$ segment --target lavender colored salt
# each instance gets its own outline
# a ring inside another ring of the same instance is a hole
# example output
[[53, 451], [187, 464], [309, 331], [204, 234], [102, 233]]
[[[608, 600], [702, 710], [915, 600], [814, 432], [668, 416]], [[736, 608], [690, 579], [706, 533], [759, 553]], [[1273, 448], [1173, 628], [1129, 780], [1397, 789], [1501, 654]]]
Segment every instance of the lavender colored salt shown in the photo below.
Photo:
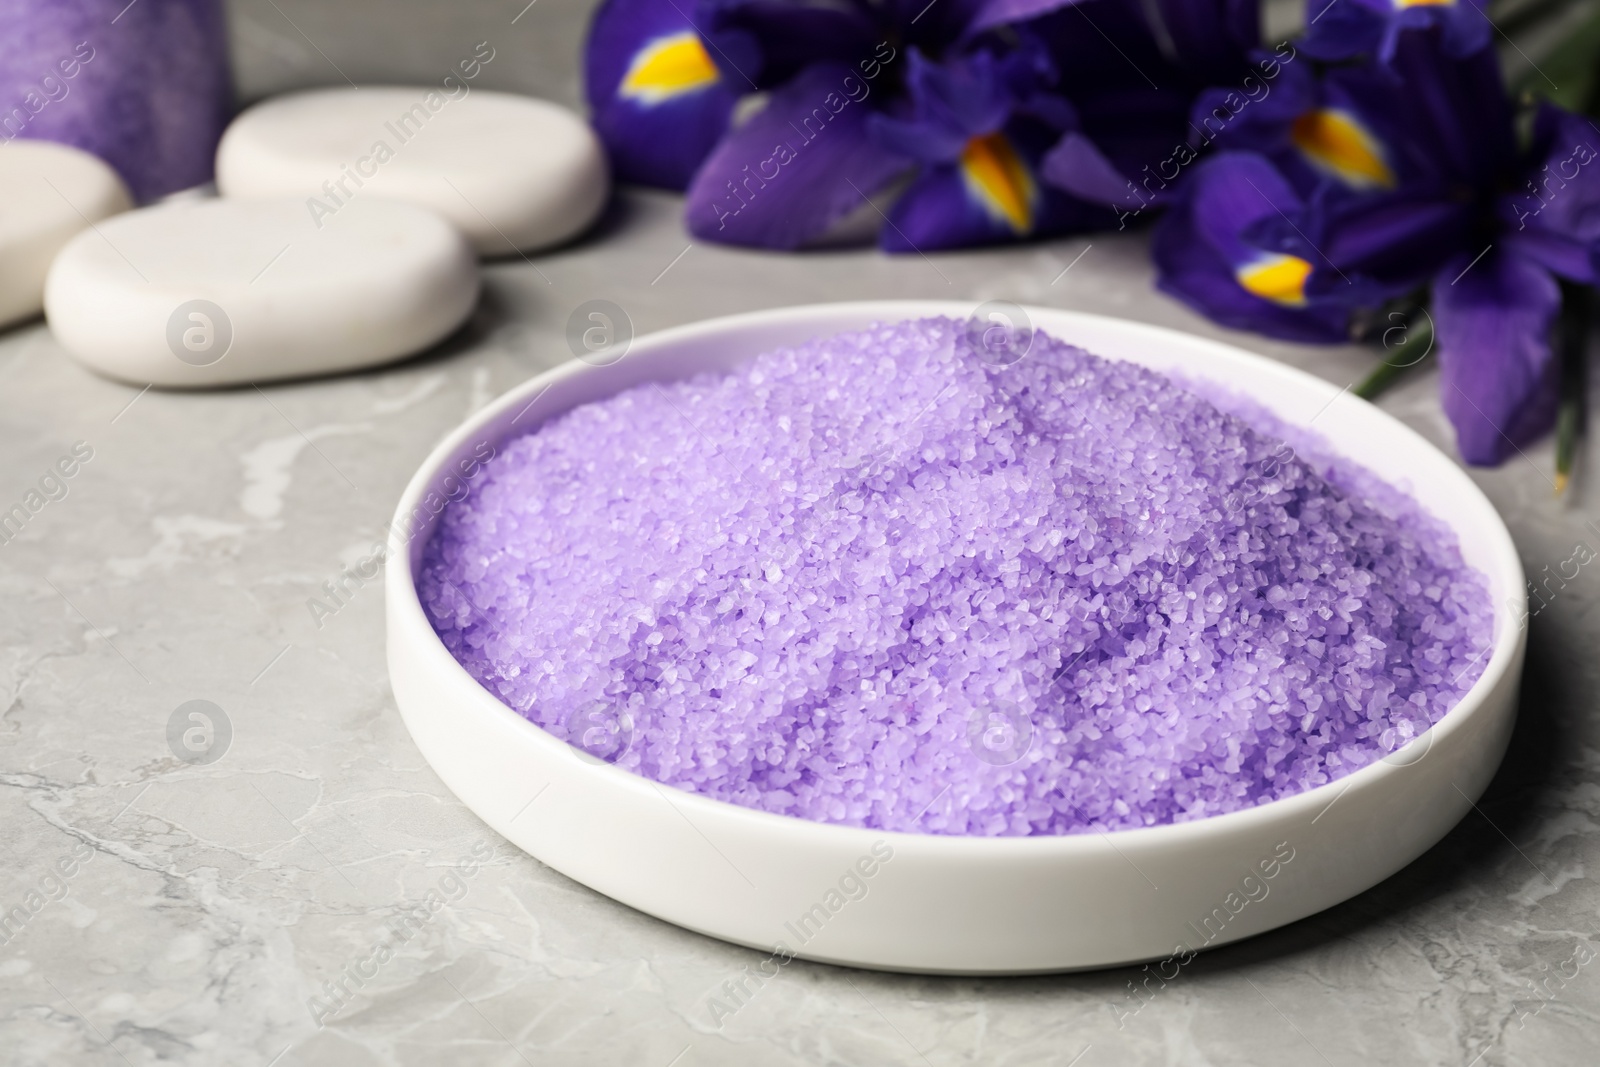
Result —
[[1493, 629], [1485, 579], [1464, 565], [1451, 533], [1404, 496], [1351, 464], [1288, 445], [1268, 418], [1233, 415], [1155, 372], [1098, 358], [1039, 333], [1026, 359], [1002, 368], [976, 359], [960, 322], [930, 319], [845, 334], [754, 357], [735, 373], [634, 389], [576, 409], [506, 444], [444, 515], [425, 552], [419, 588], [436, 632], [472, 676], [537, 725], [655, 781], [765, 811], [854, 826], [969, 835], [1057, 834], [1188, 821], [1299, 793], [1375, 761], [1438, 721], [1480, 674]]

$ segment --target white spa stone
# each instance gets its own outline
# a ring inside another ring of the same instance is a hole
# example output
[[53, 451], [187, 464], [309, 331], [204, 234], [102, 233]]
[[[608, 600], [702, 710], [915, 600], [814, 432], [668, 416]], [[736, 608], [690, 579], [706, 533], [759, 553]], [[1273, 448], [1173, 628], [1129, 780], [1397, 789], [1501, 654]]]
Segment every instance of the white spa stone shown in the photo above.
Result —
[[464, 237], [442, 217], [419, 207], [375, 197], [355, 201], [318, 227], [299, 200], [245, 201], [178, 201], [124, 214], [74, 238], [57, 257], [46, 282], [45, 307], [51, 330], [66, 349], [96, 371], [128, 382], [178, 388], [211, 386], [329, 373], [383, 363], [423, 350], [452, 332], [472, 311], [480, 285], [476, 262]]
[[49, 142], [17, 139], [0, 144], [0, 327], [37, 315], [42, 308], [45, 279], [54, 256], [71, 238], [91, 225], [133, 207], [129, 191], [114, 170], [96, 156], [78, 149]]
[[596, 219], [610, 192], [605, 153], [588, 124], [568, 109], [531, 97], [480, 90], [456, 82], [455, 97], [445, 87], [332, 89], [301, 92], [270, 99], [243, 112], [227, 129], [218, 148], [216, 174], [221, 195], [234, 198], [296, 197], [308, 213], [324, 223], [363, 198], [382, 196], [430, 207], [458, 225], [481, 256], [503, 256], [554, 245], [580, 233]]

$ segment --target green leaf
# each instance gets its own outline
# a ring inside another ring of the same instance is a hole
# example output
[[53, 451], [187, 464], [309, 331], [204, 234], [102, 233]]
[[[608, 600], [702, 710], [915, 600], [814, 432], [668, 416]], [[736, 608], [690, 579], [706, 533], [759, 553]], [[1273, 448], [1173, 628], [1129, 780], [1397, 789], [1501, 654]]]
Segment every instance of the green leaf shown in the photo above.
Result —
[[1600, 3], [1588, 15], [1571, 27], [1564, 26], [1558, 43], [1538, 58], [1511, 86], [1514, 93], [1541, 97], [1577, 113], [1593, 114], [1600, 101]]

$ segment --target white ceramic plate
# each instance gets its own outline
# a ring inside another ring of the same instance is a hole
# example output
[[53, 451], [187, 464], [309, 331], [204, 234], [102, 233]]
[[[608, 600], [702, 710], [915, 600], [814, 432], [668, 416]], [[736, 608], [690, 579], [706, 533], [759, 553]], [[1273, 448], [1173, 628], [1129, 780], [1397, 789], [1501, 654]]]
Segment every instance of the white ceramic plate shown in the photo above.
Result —
[[706, 321], [641, 337], [622, 360], [604, 368], [574, 361], [526, 382], [472, 417], [434, 450], [402, 495], [395, 529], [407, 548], [391, 557], [386, 578], [389, 669], [399, 710], [421, 751], [446, 784], [491, 827], [541, 861], [611, 898], [680, 926], [761, 950], [871, 968], [944, 973], [1024, 973], [1089, 968], [1175, 956], [1255, 935], [1338, 904], [1396, 872], [1441, 839], [1483, 791], [1503, 756], [1511, 732], [1524, 649], [1525, 579], [1510, 536], [1492, 506], [1458, 466], [1397, 420], [1310, 375], [1220, 343], [1148, 325], [1053, 309], [1027, 308], [1035, 327], [1103, 356], [1220, 380], [1297, 424], [1310, 423], [1340, 451], [1409, 490], [1457, 533], [1466, 560], [1487, 575], [1497, 615], [1493, 652], [1477, 684], [1433, 729], [1390, 757], [1316, 790], [1242, 811], [1176, 825], [1074, 836], [981, 838], [878, 832], [759, 812], [662, 786], [584, 755], [516, 714], [467, 675], [433, 632], [414, 589], [415, 570], [444, 496], [461, 493], [459, 464], [563, 411], [639, 383], [726, 368], [765, 350], [879, 322], [934, 315], [967, 318], [972, 304], [896, 300], [783, 308]]

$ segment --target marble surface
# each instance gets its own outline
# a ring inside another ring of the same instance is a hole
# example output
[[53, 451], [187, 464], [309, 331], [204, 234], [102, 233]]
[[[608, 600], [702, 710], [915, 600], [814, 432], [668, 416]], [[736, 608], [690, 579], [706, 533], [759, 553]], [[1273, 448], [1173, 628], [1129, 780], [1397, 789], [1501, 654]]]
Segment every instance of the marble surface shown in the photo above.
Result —
[[[1585, 567], [1533, 620], [1523, 710], [1509, 758], [1475, 812], [1414, 865], [1354, 900], [1286, 929], [1201, 956], [1134, 1014], [1137, 969], [1026, 979], [923, 978], [793, 963], [718, 1028], [707, 999], [764, 957], [642, 917], [545, 868], [488, 831], [430, 772], [400, 723], [385, 675], [382, 588], [371, 580], [330, 615], [307, 608], [323, 585], [368, 556], [406, 479], [438, 437], [501, 391], [566, 357], [567, 315], [591, 298], [618, 303], [641, 331], [757, 307], [859, 297], [999, 298], [1112, 313], [1225, 338], [1346, 385], [1371, 366], [1368, 352], [1299, 348], [1221, 332], [1153, 291], [1141, 237], [1095, 236], [1007, 251], [890, 259], [862, 250], [779, 257], [690, 243], [671, 195], [624, 193], [591, 236], [558, 252], [489, 264], [484, 298], [467, 328], [433, 352], [393, 368], [328, 380], [196, 394], [145, 392], [94, 377], [64, 354], [37, 321], [0, 335], [0, 511], [20, 501], [77, 445], [72, 477], [47, 482], [52, 498], [0, 552], [0, 910], [0, 1060], [8, 1064], [408, 1064], [850, 1065], [1557, 1064], [1592, 1062], [1600, 1016], [1600, 900], [1589, 871], [1600, 859], [1600, 738], [1596, 726], [1600, 575]], [[429, 36], [445, 5], [385, 4], [393, 18], [335, 27], [334, 5], [247, 0], [234, 9], [244, 93], [314, 79], [317, 53], [279, 19], [275, 33], [311, 58], [295, 76], [289, 44], [266, 46], [262, 27], [280, 9], [355, 77], [443, 64], [497, 21], [535, 88], [565, 100], [582, 5], [539, 6], [464, 4], [459, 33], [378, 62], [369, 50]], [[1568, 500], [1553, 497], [1548, 444], [1477, 478], [1507, 518], [1531, 574], [1569, 559], [1578, 540], [1600, 548], [1600, 486], [1581, 476]], [[1448, 448], [1431, 371], [1387, 395], [1382, 406]], [[211, 702], [214, 732], [182, 738], [194, 700]]]

